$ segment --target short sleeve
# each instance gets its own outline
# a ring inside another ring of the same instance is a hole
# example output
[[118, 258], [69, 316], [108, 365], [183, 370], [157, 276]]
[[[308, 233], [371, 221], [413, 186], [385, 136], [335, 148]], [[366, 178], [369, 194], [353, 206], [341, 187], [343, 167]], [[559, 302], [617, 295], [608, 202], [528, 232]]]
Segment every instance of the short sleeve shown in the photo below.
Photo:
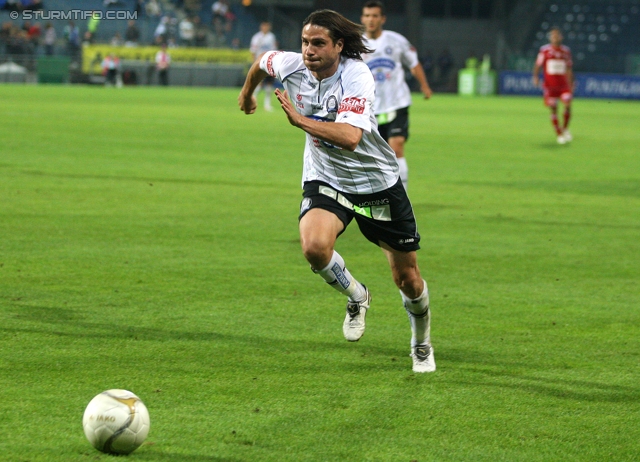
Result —
[[268, 51], [263, 56], [260, 62], [260, 68], [266, 72], [272, 77], [276, 77], [281, 81], [283, 81], [294, 72], [301, 69], [304, 65], [300, 54], [298, 53], [278, 51]]
[[401, 48], [402, 50], [401, 55], [402, 65], [409, 69], [412, 69], [419, 64], [419, 60], [417, 55], [417, 51], [406, 38], [402, 37], [401, 44]]
[[343, 95], [339, 105], [338, 112], [335, 123], [346, 123], [362, 129], [366, 132], [371, 132], [371, 115], [375, 92], [375, 83], [372, 75], [367, 65], [361, 62], [357, 62], [357, 64], [343, 73]]

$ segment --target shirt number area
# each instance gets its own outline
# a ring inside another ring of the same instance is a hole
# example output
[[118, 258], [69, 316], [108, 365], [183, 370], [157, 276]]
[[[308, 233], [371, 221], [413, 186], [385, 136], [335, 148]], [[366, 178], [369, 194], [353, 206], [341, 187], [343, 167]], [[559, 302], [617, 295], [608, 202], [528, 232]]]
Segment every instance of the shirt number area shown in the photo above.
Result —
[[546, 75], [562, 75], [566, 74], [566, 69], [567, 69], [565, 61], [560, 59], [548, 59], [546, 65]]
[[[342, 148], [338, 146], [335, 146], [318, 138], [311, 136], [311, 138], [315, 147], [320, 148], [336, 149], [341, 150]], [[323, 122], [334, 122], [333, 120], [317, 116], [306, 116], [309, 118], [316, 121]]]

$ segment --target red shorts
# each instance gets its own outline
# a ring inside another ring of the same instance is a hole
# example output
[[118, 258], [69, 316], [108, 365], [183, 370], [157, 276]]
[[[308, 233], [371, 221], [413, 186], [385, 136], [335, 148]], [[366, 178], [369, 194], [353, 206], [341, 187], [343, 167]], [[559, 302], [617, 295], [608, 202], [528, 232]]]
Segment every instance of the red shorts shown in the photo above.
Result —
[[572, 92], [570, 88], [566, 86], [560, 87], [543, 87], [543, 91], [544, 103], [547, 106], [556, 106], [559, 97], [565, 105], [570, 103], [573, 97]]

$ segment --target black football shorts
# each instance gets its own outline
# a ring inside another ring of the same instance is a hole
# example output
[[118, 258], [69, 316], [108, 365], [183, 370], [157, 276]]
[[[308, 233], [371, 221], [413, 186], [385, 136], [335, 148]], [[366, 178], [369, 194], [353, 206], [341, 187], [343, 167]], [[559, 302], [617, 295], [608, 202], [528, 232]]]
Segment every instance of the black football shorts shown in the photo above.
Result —
[[325, 183], [318, 181], [305, 182], [303, 189], [303, 199], [301, 203], [299, 220], [312, 208], [320, 208], [333, 213], [343, 222], [345, 229], [354, 218], [364, 236], [374, 244], [379, 245], [380, 241], [385, 243], [393, 249], [406, 252], [418, 250], [420, 238], [412, 206], [400, 179], [393, 187], [377, 193], [357, 195], [340, 192]]
[[408, 107], [393, 111], [395, 117], [389, 123], [381, 123], [380, 120], [382, 120], [380, 116], [377, 117], [379, 121], [378, 130], [383, 139], [388, 142], [390, 137], [400, 136], [408, 140], [409, 136], [409, 111]]

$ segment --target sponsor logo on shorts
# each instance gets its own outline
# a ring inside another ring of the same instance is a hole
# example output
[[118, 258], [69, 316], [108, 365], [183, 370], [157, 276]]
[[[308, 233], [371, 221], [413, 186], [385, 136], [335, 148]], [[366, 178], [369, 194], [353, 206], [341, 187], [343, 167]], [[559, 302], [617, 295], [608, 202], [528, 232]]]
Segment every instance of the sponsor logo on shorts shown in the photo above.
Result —
[[339, 106], [338, 113], [347, 112], [352, 112], [358, 114], [362, 114], [364, 113], [366, 98], [350, 97], [343, 100]]
[[407, 244], [415, 242], [415, 239], [413, 238], [409, 238], [407, 239], [401, 239], [398, 241], [400, 245], [401, 244]]
[[383, 198], [383, 199], [368, 201], [356, 204], [360, 207], [372, 206], [379, 205], [386, 205], [390, 204], [390, 200], [387, 198]]

